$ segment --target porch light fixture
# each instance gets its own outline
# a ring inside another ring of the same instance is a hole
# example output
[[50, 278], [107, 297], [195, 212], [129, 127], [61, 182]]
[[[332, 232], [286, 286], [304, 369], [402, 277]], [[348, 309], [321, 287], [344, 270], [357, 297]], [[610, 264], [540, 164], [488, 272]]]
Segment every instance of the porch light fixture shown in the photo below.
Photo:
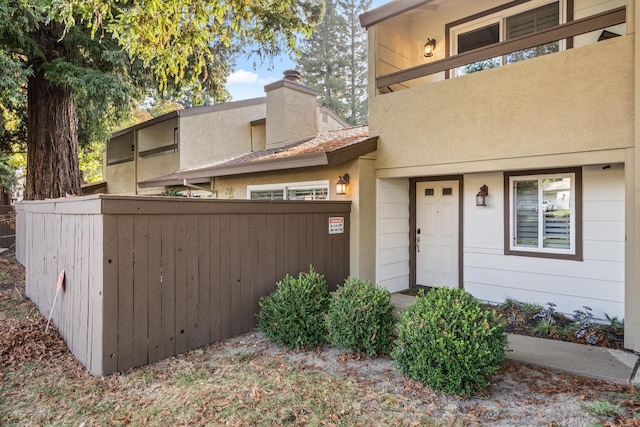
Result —
[[346, 193], [346, 188], [349, 183], [349, 178], [350, 178], [348, 173], [343, 174], [345, 175], [339, 176], [339, 180], [336, 183], [336, 194], [339, 195], [345, 195]]
[[435, 39], [428, 38], [428, 39], [424, 46], [424, 56], [427, 57], [432, 57], [435, 49], [436, 43]]
[[477, 193], [476, 198], [476, 206], [487, 206], [486, 203], [486, 198], [488, 195], [488, 185], [484, 185], [480, 187], [480, 191]]

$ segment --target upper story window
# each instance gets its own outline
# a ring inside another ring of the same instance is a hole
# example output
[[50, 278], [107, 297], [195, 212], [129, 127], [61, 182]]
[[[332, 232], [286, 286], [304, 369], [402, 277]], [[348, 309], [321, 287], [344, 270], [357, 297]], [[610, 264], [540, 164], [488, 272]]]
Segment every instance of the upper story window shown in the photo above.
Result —
[[[533, 0], [518, 5], [493, 12], [451, 27], [450, 32], [452, 55], [463, 53], [529, 34], [558, 25], [564, 21], [560, 0], [552, 2], [540, 0]], [[496, 57], [465, 65], [454, 70], [454, 75], [458, 76], [499, 66], [550, 53], [557, 52], [562, 48], [560, 41], [550, 43], [511, 53], [501, 57]]]
[[552, 257], [578, 260], [582, 259], [581, 228], [582, 207], [581, 198], [581, 170], [576, 168], [566, 170], [546, 171], [535, 174], [505, 173], [506, 199], [508, 209], [505, 209], [505, 229], [508, 234], [505, 239], [505, 254]]
[[247, 198], [255, 200], [328, 200], [329, 188], [329, 181], [314, 181], [312, 182], [305, 182], [291, 183], [256, 185], [247, 187]]

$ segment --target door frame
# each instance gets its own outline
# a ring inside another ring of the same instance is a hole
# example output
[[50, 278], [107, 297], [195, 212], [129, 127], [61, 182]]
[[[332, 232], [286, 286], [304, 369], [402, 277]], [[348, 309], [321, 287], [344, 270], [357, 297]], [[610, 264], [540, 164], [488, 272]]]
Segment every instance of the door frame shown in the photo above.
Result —
[[416, 182], [443, 181], [458, 181], [458, 200], [459, 204], [458, 213], [458, 287], [463, 289], [463, 245], [463, 196], [464, 192], [463, 179], [463, 175], [443, 175], [445, 176], [419, 177], [410, 178], [409, 199], [409, 209], [410, 213], [409, 222], [409, 240], [410, 244], [409, 257], [410, 272], [409, 277], [409, 287], [413, 289], [416, 285], [416, 264], [417, 260], [416, 251], [416, 209], [417, 205], [416, 196]]

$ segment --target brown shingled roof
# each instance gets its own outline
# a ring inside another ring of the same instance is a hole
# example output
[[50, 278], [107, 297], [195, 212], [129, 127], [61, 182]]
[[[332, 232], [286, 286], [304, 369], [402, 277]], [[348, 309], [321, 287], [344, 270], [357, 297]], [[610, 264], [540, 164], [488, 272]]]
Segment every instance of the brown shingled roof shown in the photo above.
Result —
[[337, 164], [346, 161], [376, 150], [377, 146], [377, 137], [369, 137], [367, 125], [322, 133], [313, 138], [293, 143], [283, 147], [266, 149], [231, 158], [194, 168], [181, 170], [168, 175], [141, 182], [140, 187], [183, 184], [183, 180], [188, 180], [192, 183], [208, 182], [213, 176], [234, 175], [264, 171]]

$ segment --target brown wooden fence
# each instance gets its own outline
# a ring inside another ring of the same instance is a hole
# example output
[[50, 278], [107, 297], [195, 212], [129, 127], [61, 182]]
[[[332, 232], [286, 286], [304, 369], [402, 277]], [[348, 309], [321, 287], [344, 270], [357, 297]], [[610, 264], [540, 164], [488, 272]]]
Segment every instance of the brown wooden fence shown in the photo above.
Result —
[[[65, 270], [66, 280], [54, 306], [52, 318], [74, 355], [95, 375], [104, 375], [143, 365], [252, 330], [255, 326], [259, 298], [275, 290], [275, 283], [287, 274], [296, 275], [312, 266], [326, 277], [331, 290], [349, 275], [349, 224], [350, 202], [273, 202], [213, 200], [95, 195], [78, 198], [20, 203], [17, 207], [17, 232], [16, 256], [26, 267], [27, 294], [48, 318], [56, 293], [56, 283], [60, 271]], [[329, 221], [334, 231], [329, 234]]]
[[0, 205], [0, 248], [7, 248], [11, 246], [15, 241], [15, 223], [14, 225], [15, 218], [13, 214], [13, 206]]

